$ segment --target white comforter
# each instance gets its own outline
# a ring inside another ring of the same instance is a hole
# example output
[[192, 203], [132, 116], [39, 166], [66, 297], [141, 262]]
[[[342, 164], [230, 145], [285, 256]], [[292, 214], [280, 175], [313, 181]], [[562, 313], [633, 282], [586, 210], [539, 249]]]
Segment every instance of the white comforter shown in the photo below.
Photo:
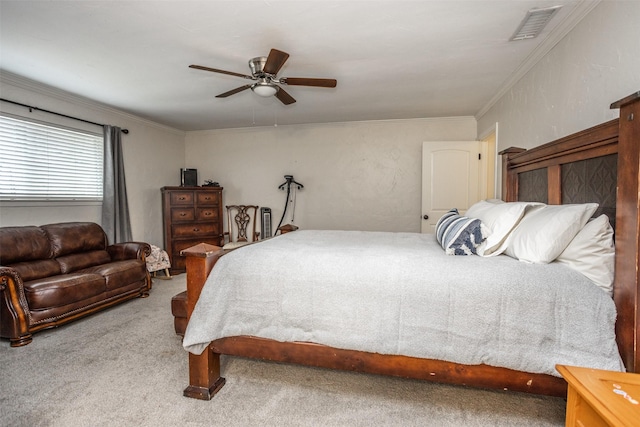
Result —
[[188, 325], [183, 343], [185, 349], [199, 355], [212, 340], [224, 337], [247, 335], [283, 341], [313, 342], [334, 347], [386, 354], [396, 354], [471, 364], [485, 364], [557, 376], [556, 363], [620, 371], [623, 365], [617, 349], [614, 330], [616, 311], [612, 299], [582, 275], [562, 265], [526, 264], [505, 256], [490, 258], [445, 255], [433, 236], [429, 234], [307, 230], [290, 233], [233, 251], [220, 259], [208, 279]]

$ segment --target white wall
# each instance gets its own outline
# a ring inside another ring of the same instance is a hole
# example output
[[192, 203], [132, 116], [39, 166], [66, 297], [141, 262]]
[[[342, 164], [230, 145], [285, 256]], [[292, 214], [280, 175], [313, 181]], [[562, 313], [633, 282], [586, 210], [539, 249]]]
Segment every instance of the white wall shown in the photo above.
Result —
[[[277, 189], [284, 181], [284, 174], [290, 174], [305, 187], [298, 192], [294, 223], [306, 229], [341, 229], [420, 232], [421, 215], [421, 149], [423, 141], [476, 140], [476, 120], [470, 117], [455, 118], [420, 119], [286, 126], [188, 132], [186, 138], [186, 166], [198, 169], [200, 184], [206, 179], [218, 181], [224, 187], [223, 198], [225, 204], [253, 204], [270, 207], [273, 212], [273, 227], [277, 226], [284, 209], [285, 193]], [[288, 214], [283, 224], [290, 223]]]
[[499, 122], [498, 144], [500, 150], [513, 146], [531, 148], [609, 120], [618, 117], [618, 111], [609, 109], [611, 103], [640, 90], [640, 1], [603, 1], [594, 9], [492, 107], [483, 116], [478, 118], [478, 134], [482, 134]]
[[[179, 185], [179, 169], [184, 166], [184, 132], [153, 123], [81, 98], [3, 72], [0, 81], [0, 91], [5, 99], [99, 123], [109, 124], [129, 129], [130, 133], [122, 136], [133, 239], [163, 246], [163, 232], [160, 187], [167, 185]], [[19, 203], [0, 202], [0, 226], [31, 225], [70, 221], [91, 221], [100, 223], [101, 217], [100, 206], [92, 205], [57, 206]], [[95, 132], [103, 133], [99, 127], [37, 111], [30, 112], [25, 108], [2, 102], [0, 106], [0, 111]]]

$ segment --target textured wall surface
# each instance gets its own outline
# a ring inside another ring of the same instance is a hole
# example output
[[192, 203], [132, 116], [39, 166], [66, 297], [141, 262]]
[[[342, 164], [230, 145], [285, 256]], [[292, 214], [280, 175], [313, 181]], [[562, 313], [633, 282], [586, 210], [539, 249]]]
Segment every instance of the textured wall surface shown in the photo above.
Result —
[[640, 1], [603, 1], [593, 10], [486, 113], [478, 119], [478, 133], [482, 134], [499, 122], [498, 148], [503, 149], [513, 146], [531, 148], [617, 117], [618, 111], [609, 109], [611, 103], [640, 90]]
[[[274, 127], [213, 131], [189, 132], [186, 138], [186, 166], [197, 168], [201, 180], [208, 179], [218, 180], [225, 190], [223, 196], [226, 204], [238, 203], [255, 204], [272, 208], [275, 228], [282, 215], [285, 203], [285, 193], [277, 188], [284, 181], [284, 174], [291, 174], [306, 187], [297, 193], [294, 223], [308, 229], [343, 229], [389, 231], [420, 231], [421, 196], [421, 153], [423, 141], [476, 140], [476, 123], [474, 117], [455, 118], [399, 120]], [[288, 214], [284, 224], [290, 222]]]

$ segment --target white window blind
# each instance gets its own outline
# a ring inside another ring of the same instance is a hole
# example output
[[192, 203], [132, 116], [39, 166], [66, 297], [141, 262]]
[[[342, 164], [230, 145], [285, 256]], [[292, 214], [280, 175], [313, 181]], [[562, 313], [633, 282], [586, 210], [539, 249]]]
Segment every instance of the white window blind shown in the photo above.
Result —
[[9, 201], [101, 201], [103, 185], [103, 136], [81, 131], [4, 115], [0, 115], [0, 157], [2, 164], [0, 171], [0, 200]]

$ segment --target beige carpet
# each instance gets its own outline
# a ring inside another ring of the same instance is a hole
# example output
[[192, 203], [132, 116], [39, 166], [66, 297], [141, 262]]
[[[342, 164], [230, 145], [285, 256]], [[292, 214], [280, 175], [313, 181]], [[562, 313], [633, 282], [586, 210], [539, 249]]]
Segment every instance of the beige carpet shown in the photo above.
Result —
[[187, 355], [174, 331], [170, 307], [170, 297], [185, 289], [185, 275], [180, 275], [169, 281], [156, 280], [149, 299], [137, 299], [61, 328], [35, 334], [33, 343], [21, 348], [10, 348], [7, 340], [0, 341], [0, 425], [7, 426], [558, 426], [564, 425], [564, 399], [507, 392], [482, 390], [417, 381], [270, 363], [238, 358], [223, 358], [222, 367], [227, 383], [212, 401], [200, 401], [182, 397], [182, 391], [188, 382]]

